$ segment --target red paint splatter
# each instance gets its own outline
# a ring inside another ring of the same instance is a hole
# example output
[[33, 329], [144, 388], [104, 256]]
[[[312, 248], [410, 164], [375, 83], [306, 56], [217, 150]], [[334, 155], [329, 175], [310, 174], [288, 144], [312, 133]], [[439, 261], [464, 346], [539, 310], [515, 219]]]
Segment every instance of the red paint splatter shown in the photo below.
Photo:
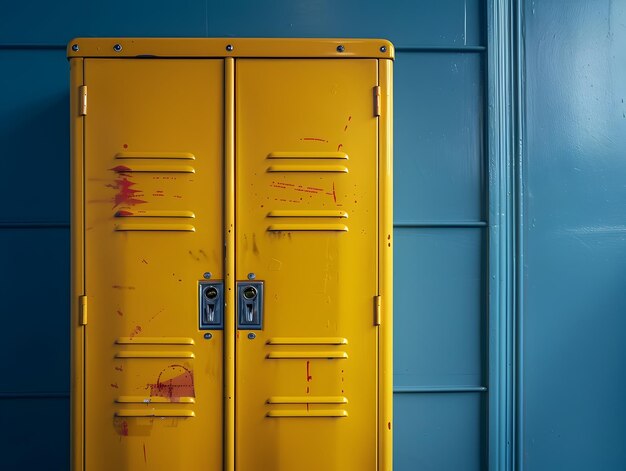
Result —
[[157, 383], [149, 384], [151, 397], [168, 397], [172, 402], [176, 402], [181, 397], [195, 397], [195, 393], [193, 375], [192, 371], [181, 365], [170, 365], [161, 371], [157, 379]]
[[312, 379], [312, 377], [310, 373], [310, 361], [307, 361], [306, 364], [306, 376], [307, 382], [310, 382]]
[[142, 329], [141, 326], [138, 325], [131, 331], [130, 336], [131, 339], [137, 335], [141, 333]]
[[120, 210], [115, 213], [116, 218], [117, 217], [129, 217], [134, 216], [134, 213], [130, 211], [124, 210]]
[[329, 142], [326, 140], [321, 138], [309, 137], [304, 137], [306, 138], [302, 138], [299, 140], [308, 141], [314, 141], [325, 142]]
[[337, 201], [335, 189], [335, 185], [333, 181], [333, 189], [332, 193], [334, 202], [336, 203]]
[[147, 463], [146, 447], [144, 442], [143, 447], [143, 452], [144, 458], [144, 462]]
[[343, 147], [343, 144], [339, 144], [337, 148], [337, 152], [338, 151]]
[[137, 183], [130, 181], [126, 176], [115, 180], [115, 186], [111, 186], [118, 190], [118, 192], [114, 198], [114, 207], [121, 205], [131, 205], [129, 206], [145, 203], [147, 201], [136, 198], [142, 194], [142, 192], [132, 188]]
[[118, 389], [119, 387], [117, 383], [112, 383], [109, 385], [113, 388]]
[[117, 310], [117, 314], [120, 316], [123, 316], [123, 312], [121, 310]]
[[128, 424], [125, 420], [121, 423], [121, 427], [120, 434], [124, 436], [128, 436]]

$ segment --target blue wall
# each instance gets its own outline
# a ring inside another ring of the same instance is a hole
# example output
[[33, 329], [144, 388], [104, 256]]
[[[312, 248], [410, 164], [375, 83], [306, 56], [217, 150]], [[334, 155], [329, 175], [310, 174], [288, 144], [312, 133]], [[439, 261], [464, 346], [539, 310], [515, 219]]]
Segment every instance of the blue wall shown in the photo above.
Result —
[[521, 448], [525, 471], [552, 470], [626, 470], [626, 403], [624, 399], [626, 378], [626, 171], [626, 3], [607, 0], [544, 0], [526, 2], [526, 101], [524, 176], [524, 236], [522, 409]]
[[[68, 409], [69, 184], [68, 69], [63, 46], [75, 36], [253, 36], [386, 37], [398, 46], [395, 68], [395, 223], [396, 227], [395, 438], [395, 470], [486, 470], [488, 437], [488, 379], [487, 310], [488, 250], [486, 201], [489, 179], [485, 135], [486, 2], [481, 0], [397, 1], [280, 0], [272, 2], [199, 0], [175, 1], [38, 2], [4, 2], [0, 7], [0, 204], [0, 322], [6, 327], [0, 352], [8, 361], [0, 363], [0, 439], [4, 468], [66, 470], [69, 450]], [[519, 460], [524, 470], [626, 469], [626, 409], [621, 398], [626, 381], [626, 344], [620, 337], [626, 326], [626, 215], [626, 28], [626, 5], [608, 0], [523, 1], [525, 64], [523, 158], [523, 224], [519, 338]], [[32, 306], [34, 284], [39, 298]]]
[[[7, 446], [4, 463], [9, 468], [68, 469], [68, 266], [69, 230], [68, 67], [62, 46], [75, 36], [255, 36], [382, 37], [392, 40], [398, 48], [395, 72], [396, 245], [396, 322], [395, 351], [396, 419], [395, 458], [397, 470], [479, 470], [485, 466], [485, 330], [484, 269], [485, 193], [483, 131], [484, 10], [480, 0], [448, 0], [435, 2], [313, 1], [143, 1], [4, 2], [0, 12], [1, 110], [0, 147], [3, 153], [0, 191], [4, 204], [0, 210], [1, 289], [5, 301], [0, 319], [9, 333], [0, 347], [1, 354], [19, 360], [1, 364], [0, 417], [9, 417], [14, 425], [0, 428], [0, 443]], [[42, 282], [38, 287], [45, 309], [27, 307], [34, 277]]]

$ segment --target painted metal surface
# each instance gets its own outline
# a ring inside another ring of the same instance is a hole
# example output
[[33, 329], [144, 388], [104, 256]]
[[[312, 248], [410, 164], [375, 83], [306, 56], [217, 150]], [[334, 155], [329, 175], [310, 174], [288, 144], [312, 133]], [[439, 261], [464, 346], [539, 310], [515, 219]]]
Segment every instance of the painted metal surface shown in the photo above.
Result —
[[[378, 60], [368, 59], [344, 61], [328, 60], [244, 60], [236, 60], [236, 186], [237, 280], [244, 280], [249, 272], [264, 282], [264, 325], [251, 340], [245, 327], [240, 324], [237, 338], [236, 461], [238, 469], [377, 469], [377, 328], [374, 324], [373, 297], [378, 294], [377, 257], [377, 153], [378, 121], [372, 110], [372, 90], [378, 83]], [[325, 342], [301, 346], [267, 344], [268, 339], [274, 337], [346, 337], [344, 345], [330, 346]], [[294, 171], [274, 168], [270, 155], [308, 151], [307, 165], [293, 164]], [[328, 172], [327, 154], [318, 159], [316, 152], [344, 151], [346, 172]], [[307, 396], [306, 404], [268, 404], [268, 397], [280, 395]], [[336, 224], [336, 215], [307, 217], [306, 212], [328, 209], [346, 211], [345, 223]], [[319, 404], [318, 396], [345, 395], [347, 404]], [[301, 210], [297, 221], [289, 214], [267, 218], [269, 211]]]
[[[39, 188], [49, 188], [45, 198], [33, 198], [21, 215], [4, 204], [0, 211], [5, 237], [18, 226], [20, 236], [11, 238], [13, 246], [27, 254], [30, 246], [41, 246], [42, 256], [30, 259], [7, 258], [6, 270], [0, 272], [10, 305], [19, 306], [24, 298], [15, 287], [41, 270], [41, 260], [51, 260], [43, 270], [51, 274], [42, 288], [50, 291], [49, 299], [68, 291], [63, 261], [68, 259], [69, 238], [67, 176], [69, 148], [67, 137], [67, 64], [64, 53], [67, 42], [74, 36], [254, 36], [387, 37], [400, 47], [396, 52], [395, 74], [396, 96], [411, 99], [396, 99], [395, 121], [396, 149], [396, 181], [406, 173], [412, 173], [421, 156], [441, 156], [453, 166], [447, 170], [433, 158], [420, 172], [448, 186], [446, 194], [436, 187], [418, 199], [406, 190], [395, 194], [396, 208], [427, 207], [434, 220], [422, 220], [422, 224], [436, 224], [452, 232], [470, 223], [483, 228], [484, 220], [449, 221], [452, 212], [466, 219], [464, 208], [476, 208], [479, 174], [459, 172], [453, 181], [445, 173], [456, 170], [454, 155], [463, 155], [460, 166], [470, 165], [475, 156], [454, 153], [467, 148], [469, 141], [461, 136], [481, 136], [483, 109], [474, 107], [473, 93], [484, 93], [468, 85], [481, 80], [478, 59], [484, 49], [486, 6], [480, 1], [451, 0], [440, 2], [395, 1], [384, 5], [379, 2], [204, 2], [196, 0], [172, 7], [168, 2], [92, 3], [66, 2], [63, 7], [43, 2], [7, 4], [1, 16], [0, 40], [1, 56], [11, 73], [2, 75], [2, 101], [13, 105], [0, 108], [3, 125], [0, 130], [3, 149], [14, 149], [34, 162], [29, 174]], [[59, 398], [50, 398], [44, 383], [25, 383], [19, 399], [0, 400], [2, 410], [15, 411], [15, 418], [29, 417], [45, 439], [38, 439], [20, 422], [4, 431], [2, 443], [9, 443], [6, 463], [32, 468], [67, 469], [68, 442], [66, 413], [67, 409], [68, 359], [50, 365], [50, 373], [65, 386]], [[446, 407], [432, 409], [432, 414], [419, 413], [415, 421], [409, 419], [414, 408], [429, 410], [430, 401], [419, 393], [397, 392], [395, 415], [408, 421], [397, 425], [393, 467], [398, 470], [414, 469], [417, 459], [427, 469], [481, 469], [477, 459], [470, 459], [463, 465], [436, 457], [447, 452], [451, 443], [448, 433], [436, 433], [441, 423], [446, 423]], [[437, 384], [429, 384], [441, 401], [449, 400], [465, 430], [482, 430], [486, 409], [479, 415], [461, 392], [444, 393]], [[51, 347], [40, 350], [47, 355], [66, 341], [66, 330], [53, 330], [65, 324], [68, 303], [60, 298], [50, 304], [49, 320], [59, 320], [41, 336]], [[405, 342], [394, 349], [396, 363], [419, 359], [417, 343]], [[480, 453], [474, 436], [464, 433], [454, 436], [464, 457]], [[402, 252], [396, 252], [396, 261], [413, 256], [419, 237], [406, 238]], [[464, 116], [444, 93], [450, 90], [476, 112]], [[22, 180], [11, 176], [20, 173], [11, 169], [2, 188], [20, 193]], [[10, 377], [31, 375], [22, 362], [4, 364]], [[395, 310], [398, 317], [396, 336], [414, 312], [411, 308]], [[442, 278], [432, 289], [448, 296], [447, 279]], [[436, 260], [420, 261], [418, 269], [427, 275]], [[396, 279], [412, 277], [414, 265], [396, 272]], [[405, 290], [396, 289], [396, 300], [410, 307]], [[2, 315], [6, 325], [20, 326], [17, 316]], [[442, 329], [439, 325], [422, 322], [417, 325], [423, 331]], [[423, 313], [437, 307], [435, 292], [432, 302], [422, 304]], [[429, 114], [436, 113], [438, 128], [429, 128]], [[29, 452], [35, 446], [49, 448], [42, 455]], [[55, 229], [42, 227], [41, 221], [54, 223]], [[458, 143], [456, 148], [446, 146], [446, 138]], [[437, 371], [438, 358], [432, 358], [432, 371]], [[10, 168], [11, 161], [2, 159], [2, 168]], [[396, 236], [403, 221], [396, 217]], [[469, 304], [473, 306], [473, 294], [465, 293]], [[45, 254], [59, 254], [59, 259], [47, 259]], [[467, 337], [466, 342], [477, 346], [477, 339]], [[50, 237], [56, 231], [65, 236]], [[477, 254], [466, 253], [473, 261]], [[33, 51], [21, 47], [29, 43]], [[427, 177], [419, 185], [429, 185]], [[464, 188], [463, 197], [455, 193]], [[452, 433], [456, 426], [445, 427]], [[28, 138], [37, 132], [38, 139]], [[0, 383], [3, 392], [7, 383]]]
[[525, 2], [526, 98], [524, 173], [524, 280], [522, 401], [523, 409], [521, 464], [525, 471], [552, 469], [625, 469], [626, 450], [623, 445], [626, 417], [622, 391], [626, 385], [626, 344], [622, 336], [626, 326], [626, 276], [626, 229], [624, 223], [626, 192], [626, 26], [626, 7], [623, 2], [582, 0], [567, 2]]
[[[204, 332], [198, 328], [198, 279], [208, 270], [216, 280], [222, 279], [222, 191], [223, 81], [223, 60], [194, 61], [85, 59], [83, 83], [88, 87], [89, 110], [84, 119], [84, 195], [76, 194], [76, 199], [85, 198], [84, 232], [85, 294], [89, 301], [89, 319], [85, 328], [84, 469], [130, 469], [148, 465], [154, 469], [222, 467], [222, 331], [213, 329], [211, 340], [204, 339]], [[148, 152], [161, 158], [121, 158], [119, 152]], [[192, 173], [178, 172], [182, 160]], [[145, 172], [132, 171], [142, 165], [153, 165]], [[166, 398], [167, 402], [153, 402], [151, 397]], [[118, 398], [136, 395], [134, 402]], [[74, 94], [81, 82], [71, 84]], [[82, 214], [74, 222], [83, 224]], [[181, 344], [180, 337], [192, 339]]]

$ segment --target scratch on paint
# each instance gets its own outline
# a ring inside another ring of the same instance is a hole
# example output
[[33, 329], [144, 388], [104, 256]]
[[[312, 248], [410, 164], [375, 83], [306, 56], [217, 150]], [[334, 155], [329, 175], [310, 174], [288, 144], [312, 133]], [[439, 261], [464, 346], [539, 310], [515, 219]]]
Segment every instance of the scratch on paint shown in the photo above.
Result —
[[336, 193], [335, 190], [335, 185], [333, 181], [333, 189], [332, 193], [334, 202], [337, 203]]
[[312, 378], [310, 370], [310, 361], [307, 361], [306, 364], [306, 376], [307, 382], [309, 382], [313, 379]]
[[123, 312], [121, 310], [117, 310], [117, 314], [120, 316], [123, 316]]
[[307, 141], [316, 141], [323, 142], [327, 143], [328, 141], [324, 139], [320, 138], [312, 137], [305, 137], [300, 139], [300, 140]]
[[149, 263], [144, 259], [142, 259], [142, 263], [147, 264]]
[[343, 147], [343, 144], [340, 143], [337, 148], [337, 152], [338, 151]]
[[112, 285], [113, 288], [116, 289], [124, 289], [133, 290], [136, 288], [133, 286], [115, 285]]
[[112, 383], [109, 385], [113, 388], [118, 389], [119, 387], [117, 383]]
[[143, 445], [143, 452], [144, 458], [144, 462], [147, 463], [146, 448], [145, 442]]
[[116, 365], [115, 370], [122, 372], [123, 370], [123, 366], [117, 366]]

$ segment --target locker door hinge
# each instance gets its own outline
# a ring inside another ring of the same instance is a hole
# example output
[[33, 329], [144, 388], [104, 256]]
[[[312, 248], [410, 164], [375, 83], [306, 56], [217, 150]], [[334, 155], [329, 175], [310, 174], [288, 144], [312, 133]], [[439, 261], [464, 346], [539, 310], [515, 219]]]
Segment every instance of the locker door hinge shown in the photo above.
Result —
[[82, 325], [86, 325], [87, 323], [87, 296], [83, 295], [84, 296], [79, 296], [79, 324]]
[[376, 295], [375, 297], [374, 295], [374, 325], [378, 327], [381, 323], [381, 297], [380, 295]]
[[79, 115], [82, 116], [86, 116], [87, 114], [87, 87], [88, 86], [84, 85], [79, 87]]
[[373, 93], [374, 97], [373, 96], [374, 110], [374, 116], [376, 117], [380, 116], [381, 100], [381, 87], [376, 85], [373, 89]]

